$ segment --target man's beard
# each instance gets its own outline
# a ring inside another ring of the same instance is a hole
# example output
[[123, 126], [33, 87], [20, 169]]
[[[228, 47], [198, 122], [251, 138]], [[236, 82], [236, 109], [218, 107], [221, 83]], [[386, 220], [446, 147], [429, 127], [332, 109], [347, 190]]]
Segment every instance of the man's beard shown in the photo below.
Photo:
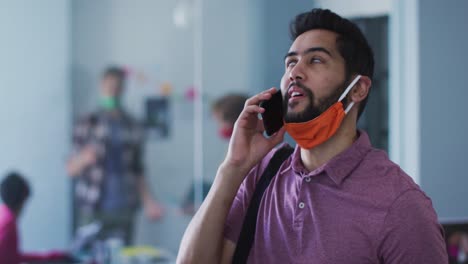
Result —
[[[343, 92], [344, 92], [346, 80], [342, 85], [339, 85], [331, 95], [323, 99], [319, 100], [318, 105], [314, 107], [314, 99], [315, 97], [312, 91], [301, 83], [296, 81], [296, 82], [290, 84], [290, 86], [295, 85], [301, 88], [305, 96], [309, 99], [309, 103], [303, 111], [298, 113], [288, 113], [288, 108], [290, 96], [287, 92], [283, 100], [283, 105], [284, 121], [287, 123], [300, 123], [309, 121], [319, 116], [334, 104], [336, 103]], [[343, 99], [343, 103], [346, 104], [347, 98]]]

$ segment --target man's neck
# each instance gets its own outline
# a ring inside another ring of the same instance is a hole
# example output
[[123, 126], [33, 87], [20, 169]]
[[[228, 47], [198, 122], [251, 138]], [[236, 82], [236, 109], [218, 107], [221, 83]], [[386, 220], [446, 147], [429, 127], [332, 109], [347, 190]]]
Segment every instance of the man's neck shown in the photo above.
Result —
[[316, 169], [326, 163], [337, 155], [350, 147], [357, 138], [357, 134], [355, 121], [349, 118], [345, 118], [345, 119], [335, 135], [325, 142], [311, 149], [305, 149], [301, 148], [301, 159], [304, 166], [308, 171], [312, 171]]

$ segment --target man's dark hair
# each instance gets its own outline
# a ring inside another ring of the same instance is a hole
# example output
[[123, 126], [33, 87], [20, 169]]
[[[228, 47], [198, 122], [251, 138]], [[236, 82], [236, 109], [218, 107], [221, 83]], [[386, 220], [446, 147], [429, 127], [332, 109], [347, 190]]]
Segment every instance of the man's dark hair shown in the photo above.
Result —
[[28, 183], [19, 173], [15, 172], [9, 172], [5, 177], [0, 184], [0, 195], [5, 205], [13, 211], [16, 212], [20, 209], [30, 194], [30, 188]]
[[119, 82], [119, 87], [122, 88], [125, 82], [125, 80], [126, 74], [124, 69], [118, 66], [111, 66], [107, 68], [106, 68], [102, 74], [102, 78], [112, 77], [117, 79]]
[[248, 98], [248, 96], [241, 94], [228, 94], [219, 98], [213, 103], [212, 107], [212, 111], [220, 114], [222, 119], [227, 122], [234, 124], [244, 107], [245, 103]]
[[[346, 80], [350, 82], [350, 77], [354, 74], [359, 74], [367, 76], [372, 80], [374, 71], [374, 57], [373, 52], [361, 30], [352, 22], [347, 19], [343, 18], [327, 9], [316, 9], [297, 15], [290, 25], [290, 33], [293, 41], [302, 34], [313, 29], [322, 29], [334, 32], [339, 35], [336, 41], [337, 48], [340, 54], [345, 60]], [[361, 102], [358, 113], [358, 120], [361, 115], [366, 105], [369, 95]]]

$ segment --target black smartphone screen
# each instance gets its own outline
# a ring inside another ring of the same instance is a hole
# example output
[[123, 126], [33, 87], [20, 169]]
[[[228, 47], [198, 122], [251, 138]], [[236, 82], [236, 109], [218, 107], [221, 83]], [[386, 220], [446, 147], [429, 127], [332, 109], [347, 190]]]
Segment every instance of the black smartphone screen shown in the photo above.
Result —
[[270, 100], [261, 101], [260, 106], [266, 110], [261, 114], [265, 130], [267, 135], [270, 136], [277, 132], [283, 125], [283, 114], [282, 95], [280, 91], [277, 91]]

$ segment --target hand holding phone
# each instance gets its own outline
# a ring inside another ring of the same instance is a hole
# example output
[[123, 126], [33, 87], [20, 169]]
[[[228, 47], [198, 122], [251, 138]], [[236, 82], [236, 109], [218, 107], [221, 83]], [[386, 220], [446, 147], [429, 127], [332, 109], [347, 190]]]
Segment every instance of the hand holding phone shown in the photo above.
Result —
[[260, 106], [266, 110], [261, 114], [264, 126], [267, 136], [270, 136], [277, 132], [283, 125], [283, 109], [282, 96], [281, 91], [277, 91], [276, 93], [272, 95], [271, 99], [260, 102]]

